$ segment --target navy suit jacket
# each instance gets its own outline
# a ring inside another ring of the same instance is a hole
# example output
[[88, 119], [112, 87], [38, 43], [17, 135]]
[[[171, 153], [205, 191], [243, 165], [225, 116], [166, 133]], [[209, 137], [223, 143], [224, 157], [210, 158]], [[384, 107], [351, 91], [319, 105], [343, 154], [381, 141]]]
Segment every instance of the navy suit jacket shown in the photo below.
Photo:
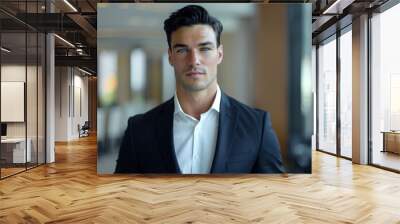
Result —
[[[278, 140], [272, 128], [270, 118], [268, 112], [251, 108], [222, 93], [221, 94], [221, 100], [219, 118], [218, 134], [214, 159], [211, 168], [211, 173], [280, 173], [284, 172]], [[174, 103], [173, 98], [168, 101], [160, 105], [144, 114], [140, 114], [129, 118], [128, 125], [121, 144], [115, 173], [181, 173], [177, 160], [173, 143], [173, 125]]]

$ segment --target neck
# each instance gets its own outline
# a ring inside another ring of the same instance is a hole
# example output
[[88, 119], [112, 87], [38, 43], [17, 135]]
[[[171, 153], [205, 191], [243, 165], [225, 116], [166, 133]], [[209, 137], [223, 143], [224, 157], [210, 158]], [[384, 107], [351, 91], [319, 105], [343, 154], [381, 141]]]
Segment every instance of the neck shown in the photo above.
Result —
[[212, 105], [216, 96], [217, 90], [217, 84], [215, 83], [205, 90], [199, 91], [188, 91], [182, 88], [177, 87], [177, 96], [181, 107], [184, 112], [199, 120], [201, 114], [209, 110], [209, 109]]

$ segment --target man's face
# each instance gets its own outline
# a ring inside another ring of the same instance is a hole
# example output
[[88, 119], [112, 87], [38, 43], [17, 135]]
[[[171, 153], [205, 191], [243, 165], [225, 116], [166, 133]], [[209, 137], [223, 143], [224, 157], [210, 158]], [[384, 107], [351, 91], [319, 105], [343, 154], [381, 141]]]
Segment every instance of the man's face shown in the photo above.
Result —
[[191, 26], [184, 26], [171, 33], [171, 47], [168, 51], [170, 64], [174, 67], [175, 75], [178, 88], [181, 87], [188, 91], [199, 91], [204, 90], [217, 83], [217, 66], [222, 62], [223, 54], [222, 44], [217, 48], [216, 38], [216, 34], [210, 25], [195, 25]]

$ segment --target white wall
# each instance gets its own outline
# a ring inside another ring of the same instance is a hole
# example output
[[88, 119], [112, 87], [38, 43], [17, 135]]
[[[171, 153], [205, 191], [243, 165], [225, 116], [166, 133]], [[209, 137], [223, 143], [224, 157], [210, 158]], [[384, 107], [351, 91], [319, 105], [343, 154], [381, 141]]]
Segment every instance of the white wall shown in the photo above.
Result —
[[68, 93], [68, 87], [70, 83], [68, 73], [68, 67], [56, 67], [55, 70], [56, 75], [55, 78], [55, 87], [56, 85], [55, 92], [55, 141], [68, 141], [67, 132], [68, 134], [67, 125], [67, 118], [69, 115], [68, 109], [69, 107], [68, 102], [69, 98]]
[[[26, 82], [25, 77], [26, 79], [26, 71], [29, 75], [32, 74], [36, 74], [36, 67], [32, 66], [18, 65], [2, 65], [1, 70], [1, 81], [6, 81], [15, 82], [13, 81], [22, 82]], [[7, 122], [7, 137], [25, 137], [25, 130], [26, 122]], [[31, 98], [36, 98], [36, 89], [27, 88], [27, 97], [28, 95], [27, 103], [30, 103], [34, 100]], [[28, 113], [27, 116], [28, 122], [35, 120], [36, 122], [36, 114]], [[28, 138], [32, 127], [35, 131], [37, 127], [30, 123], [28, 126]], [[1, 110], [6, 110], [10, 108], [1, 108]], [[36, 108], [36, 104], [30, 106], [33, 106]], [[27, 112], [31, 112], [30, 110]], [[33, 81], [28, 81], [31, 82]]]
[[[78, 124], [83, 125], [88, 119], [88, 78], [81, 72], [75, 68], [67, 67], [56, 67], [56, 75], [55, 108], [56, 129], [55, 138], [56, 141], [67, 141], [79, 138], [78, 128]], [[81, 107], [81, 114], [80, 111], [80, 105]]]
[[[19, 112], [23, 114], [26, 112], [26, 121], [24, 117], [22, 122], [7, 122], [7, 137], [12, 138], [23, 138], [27, 136], [31, 143], [30, 147], [32, 152], [32, 161], [35, 162], [38, 157], [40, 163], [45, 163], [44, 151], [45, 141], [44, 136], [45, 132], [44, 127], [45, 124], [44, 109], [45, 92], [44, 87], [44, 76], [41, 65], [37, 67], [32, 65], [25, 66], [25, 64], [3, 64], [1, 68], [1, 82], [24, 82], [26, 91], [26, 99], [22, 101], [23, 106], [17, 109], [9, 106], [1, 108], [2, 112], [13, 113], [13, 110], [20, 110]], [[19, 90], [23, 95], [25, 90]], [[3, 95], [2, 98], [7, 98], [7, 95]], [[2, 94], [8, 94], [4, 93], [4, 88], [2, 90]]]
[[[25, 78], [26, 74], [26, 70], [27, 68], [29, 74], [29, 72], [34, 68], [31, 66], [25, 67], [25, 65], [2, 65], [1, 68], [1, 81], [6, 81], [4, 82], [11, 81], [26, 82]], [[25, 122], [7, 122], [7, 136], [10, 137], [25, 137]], [[1, 108], [1, 110], [6, 110], [9, 108]], [[4, 97], [3, 95], [2, 98]]]
[[74, 92], [72, 97], [74, 100], [74, 106], [72, 115], [70, 136], [73, 138], [77, 138], [79, 137], [78, 128], [78, 124], [83, 125], [85, 121], [88, 121], [88, 78], [87, 76], [83, 77], [83, 73], [82, 73], [75, 69], [74, 72], [74, 80], [73, 84], [74, 88]]

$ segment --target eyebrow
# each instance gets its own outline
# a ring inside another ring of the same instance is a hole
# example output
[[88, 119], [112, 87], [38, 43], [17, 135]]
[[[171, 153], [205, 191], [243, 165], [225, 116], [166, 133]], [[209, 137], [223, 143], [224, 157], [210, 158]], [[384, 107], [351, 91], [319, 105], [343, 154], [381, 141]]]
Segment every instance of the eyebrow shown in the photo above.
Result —
[[202, 46], [213, 45], [213, 43], [209, 41], [208, 42], [204, 42], [197, 45], [199, 46]]
[[175, 44], [173, 47], [173, 49], [177, 48], [181, 48], [188, 47], [187, 45], [181, 44]]
[[[188, 46], [184, 44], [175, 44], [173, 47], [173, 49], [178, 48], [187, 48]], [[202, 46], [213, 45], [213, 43], [209, 41], [205, 42], [198, 44], [198, 46]]]

